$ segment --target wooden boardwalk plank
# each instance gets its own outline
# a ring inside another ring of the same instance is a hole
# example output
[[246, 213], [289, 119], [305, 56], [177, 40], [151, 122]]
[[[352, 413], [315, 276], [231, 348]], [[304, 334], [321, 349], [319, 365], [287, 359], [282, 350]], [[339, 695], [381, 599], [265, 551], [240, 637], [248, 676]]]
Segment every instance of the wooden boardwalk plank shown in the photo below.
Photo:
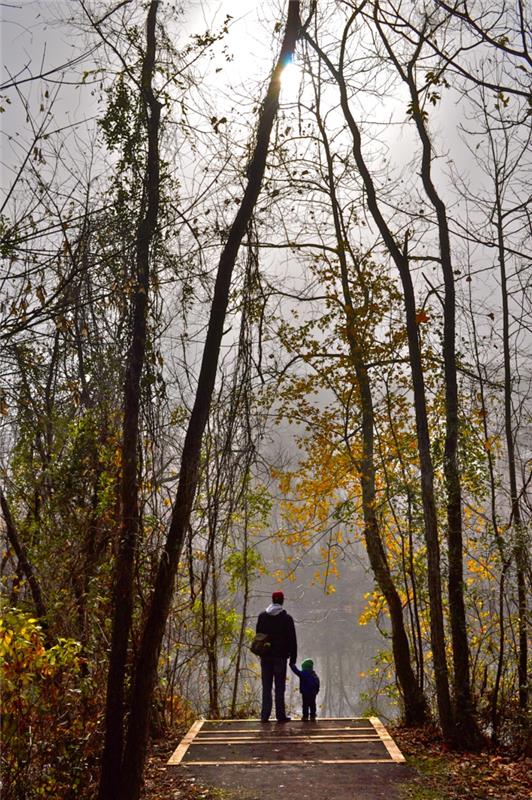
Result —
[[387, 764], [392, 765], [394, 762], [389, 758], [383, 759], [331, 759], [333, 760], [319, 759], [291, 760], [279, 760], [267, 761], [263, 760], [241, 761], [235, 761], [222, 759], [210, 761], [195, 761], [183, 762], [183, 766], [188, 766], [192, 767], [199, 766], [217, 766], [228, 765], [251, 766], [275, 765], [279, 766], [292, 765], [306, 765], [325, 764], [329, 765], [344, 764]]
[[397, 763], [404, 763], [406, 760], [393, 739], [378, 717], [369, 717], [370, 720], [374, 726], [380, 738], [390, 755], [393, 761]]
[[[276, 729], [275, 723], [271, 728], [262, 724], [260, 729], [245, 728], [241, 729], [224, 730], [208, 728], [204, 727], [200, 733], [201, 736], [212, 736], [220, 737], [228, 735], [246, 734], [263, 735], [269, 733], [273, 735]], [[319, 731], [340, 731], [356, 733], [363, 731], [375, 732], [375, 728], [373, 725], [352, 727], [330, 727], [325, 725], [319, 724]], [[309, 730], [314, 730], [314, 723], [308, 723]], [[300, 720], [295, 720], [295, 722], [300, 722]]]
[[[299, 741], [325, 743], [340, 743], [345, 744], [363, 742], [380, 742], [383, 740], [378, 736], [374, 736], [345, 738], [337, 738], [313, 736], [300, 736], [294, 735], [290, 737], [290, 742]], [[197, 738], [189, 745], [214, 745], [218, 746], [239, 745], [249, 745], [253, 746], [264, 743], [265, 739], [251, 738], [240, 738], [242, 739], [229, 738], [223, 741], [216, 739]], [[278, 743], [273, 740], [272, 743]]]
[[167, 763], [169, 765], [177, 765], [181, 763], [184, 756], [189, 747], [200, 730], [204, 723], [204, 719], [198, 719], [191, 727], [170, 758]]
[[[368, 718], [339, 718], [318, 720], [314, 723], [305, 723], [300, 720], [294, 720], [286, 725], [262, 725], [259, 720], [198, 720], [191, 727], [167, 763], [172, 766], [210, 766], [221, 764], [241, 766], [248, 765], [255, 766], [277, 764], [362, 764], [405, 763], [404, 757], [378, 717]], [[288, 747], [291, 743], [294, 747], [291, 759], [272, 759], [278, 745]], [[242, 758], [248, 747], [252, 748], [247, 761]], [[195, 756], [185, 756], [192, 746]], [[205, 745], [205, 753], [197, 749]], [[341, 757], [331, 759], [336, 754]]]

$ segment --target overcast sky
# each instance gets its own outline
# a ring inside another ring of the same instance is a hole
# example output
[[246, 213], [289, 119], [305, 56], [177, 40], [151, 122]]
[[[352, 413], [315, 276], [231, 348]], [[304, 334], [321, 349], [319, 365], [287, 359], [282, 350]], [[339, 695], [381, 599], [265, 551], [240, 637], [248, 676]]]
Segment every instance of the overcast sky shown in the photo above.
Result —
[[[33, 134], [23, 106], [26, 102], [36, 125], [41, 123], [54, 97], [51, 118], [46, 123], [50, 132], [59, 127], [75, 125], [90, 131], [98, 108], [91, 91], [90, 78], [84, 86], [79, 85], [80, 78], [97, 64], [98, 51], [94, 49], [95, 44], [101, 46], [96, 37], [88, 35], [85, 15], [78, 0], [10, 0], [0, 3], [1, 33], [0, 87], [1, 103], [6, 112], [0, 114], [2, 177], [3, 191], [10, 183], [10, 176], [16, 172]], [[218, 72], [213, 71], [209, 79], [219, 86], [221, 100], [227, 85], [250, 84], [266, 75], [273, 58], [266, 30], [271, 31], [272, 4], [254, 0], [246, 0], [245, 4], [234, 0], [217, 1], [207, 0], [203, 2], [187, 2], [180, 29], [175, 37], [182, 42], [189, 34], [218, 29], [227, 14], [232, 16], [230, 34], [224, 42], [235, 59], [227, 62], [219, 47], [216, 56]], [[131, 8], [138, 9], [140, 4], [135, 0]], [[44, 80], [30, 80], [42, 74]], [[18, 87], [10, 86], [16, 79]], [[94, 8], [95, 4], [89, 1], [89, 7]]]

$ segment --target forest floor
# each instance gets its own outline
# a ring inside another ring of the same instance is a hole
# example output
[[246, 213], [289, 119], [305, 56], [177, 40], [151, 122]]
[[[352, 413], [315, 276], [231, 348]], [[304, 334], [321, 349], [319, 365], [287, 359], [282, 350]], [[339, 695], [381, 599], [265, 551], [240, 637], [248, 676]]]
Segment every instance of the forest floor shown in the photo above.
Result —
[[433, 732], [395, 728], [390, 731], [409, 764], [417, 773], [414, 780], [402, 786], [403, 800], [532, 800], [532, 758], [515, 758], [502, 750], [486, 751], [479, 754], [453, 752], [448, 750]]
[[[407, 759], [409, 775], [405, 782], [403, 773], [396, 787], [397, 797], [401, 800], [530, 800], [532, 796], [532, 758], [513, 759], [502, 752], [484, 752], [480, 754], [468, 754], [449, 752], [432, 733], [395, 728], [391, 733]], [[249, 792], [224, 788], [214, 788], [202, 785], [182, 769], [165, 765], [180, 738], [180, 734], [170, 739], [157, 741], [152, 745], [147, 765], [145, 785], [142, 800], [247, 800], [250, 796]], [[262, 796], [269, 796], [268, 786], [263, 786]]]

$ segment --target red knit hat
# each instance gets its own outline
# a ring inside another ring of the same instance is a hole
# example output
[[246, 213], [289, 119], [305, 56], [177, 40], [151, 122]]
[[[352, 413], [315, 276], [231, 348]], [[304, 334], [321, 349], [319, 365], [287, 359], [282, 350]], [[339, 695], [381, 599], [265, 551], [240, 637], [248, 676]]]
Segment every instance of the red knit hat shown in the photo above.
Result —
[[275, 603], [282, 604], [284, 600], [284, 595], [282, 591], [276, 591], [272, 593], [272, 599], [273, 603]]

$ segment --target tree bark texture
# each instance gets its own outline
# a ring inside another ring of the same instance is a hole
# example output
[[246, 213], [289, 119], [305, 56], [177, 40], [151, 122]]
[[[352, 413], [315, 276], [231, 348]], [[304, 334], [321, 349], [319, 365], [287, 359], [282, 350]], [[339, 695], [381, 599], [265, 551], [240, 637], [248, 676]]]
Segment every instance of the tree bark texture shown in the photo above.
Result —
[[156, 232], [160, 197], [159, 142], [160, 105], [154, 95], [152, 85], [156, 55], [156, 24], [158, 0], [152, 0], [149, 7], [146, 26], [146, 49], [142, 65], [141, 80], [142, 107], [147, 131], [147, 150], [144, 181], [145, 205], [136, 230], [131, 336], [127, 357], [124, 387], [124, 404], [122, 432], [121, 521], [119, 546], [114, 573], [112, 636], [107, 685], [104, 746], [102, 756], [99, 795], [100, 800], [117, 800], [120, 783], [120, 775], [124, 744], [124, 692], [129, 638], [133, 611], [133, 572], [139, 532], [138, 477], [138, 448], [141, 381], [145, 359], [148, 304], [150, 284], [150, 248]]
[[132, 687], [131, 706], [123, 766], [121, 790], [117, 796], [120, 800], [137, 800], [139, 796], [146, 753], [150, 705], [157, 674], [157, 662], [172, 598], [175, 574], [190, 518], [197, 485], [201, 445], [214, 388], [232, 275], [241, 242], [253, 213], [263, 180], [271, 132], [278, 108], [282, 70], [293, 53], [300, 30], [299, 1], [290, 0], [287, 20], [280, 55], [272, 75], [265, 99], [261, 106], [253, 154], [248, 167], [246, 189], [220, 257], [195, 399], [184, 442], [177, 491], [167, 538], [159, 564], [155, 585], [142, 634]]

